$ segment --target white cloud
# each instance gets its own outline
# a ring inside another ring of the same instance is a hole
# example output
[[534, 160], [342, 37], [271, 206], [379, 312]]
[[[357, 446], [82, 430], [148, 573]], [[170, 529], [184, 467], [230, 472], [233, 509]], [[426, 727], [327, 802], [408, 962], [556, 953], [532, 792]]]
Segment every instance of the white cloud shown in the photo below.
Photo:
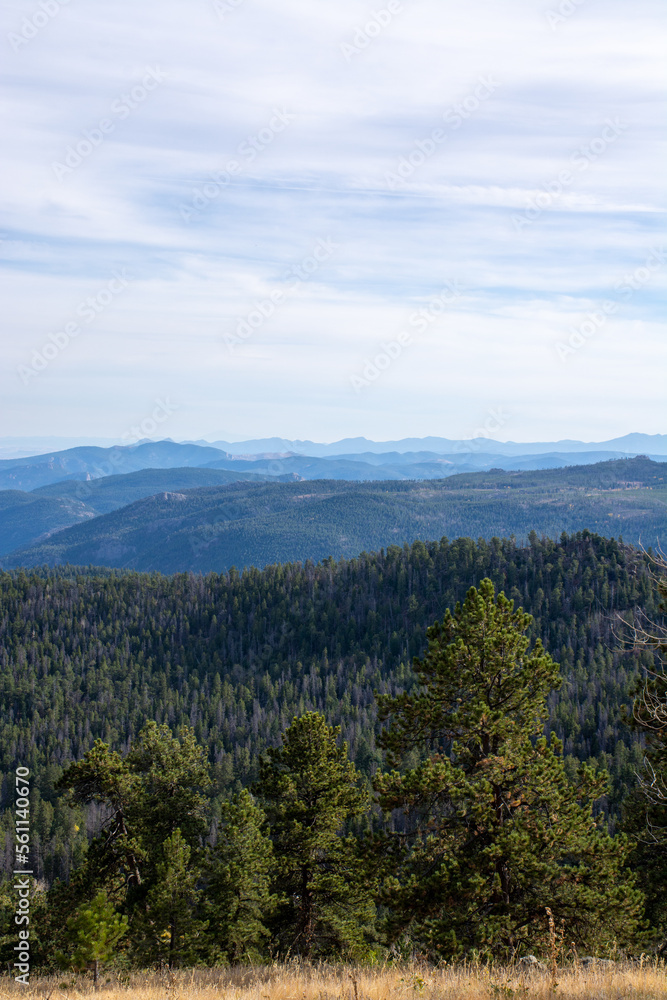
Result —
[[[659, 106], [664, 86], [662, 15], [654, 0], [600, 5], [588, 0], [552, 32], [543, 7], [475, 0], [464, 6], [440, 0], [401, 0], [401, 11], [348, 62], [341, 51], [377, 8], [349, 0], [243, 0], [220, 16], [211, 2], [98, 0], [93, 7], [71, 0], [24, 44], [6, 44], [2, 241], [0, 260], [5, 269], [4, 353], [0, 385], [8, 415], [28, 433], [93, 433], [114, 437], [161, 392], [179, 395], [171, 436], [197, 437], [214, 426], [235, 438], [276, 432], [294, 437], [366, 435], [465, 434], [500, 397], [513, 403], [513, 436], [603, 436], [598, 417], [610, 394], [617, 400], [608, 433], [663, 430], [660, 396], [652, 391], [664, 354], [656, 351], [656, 326], [664, 268], [626, 304], [601, 336], [570, 365], [551, 364], [550, 344], [661, 243], [664, 145]], [[349, 375], [374, 346], [399, 331], [412, 311], [453, 278], [466, 289], [452, 316], [438, 324], [360, 401], [349, 394]], [[135, 276], [130, 290], [28, 386], [17, 380], [15, 367], [67, 320], [77, 303], [123, 265]], [[287, 270], [305, 258], [316, 240], [330, 237], [341, 246], [232, 359], [223, 338], [261, 297], [285, 286]], [[577, 153], [601, 135], [608, 119], [623, 121], [624, 129], [519, 232], [511, 218], [541, 197]], [[447, 137], [392, 191], [385, 177], [439, 127]], [[104, 118], [114, 125], [73, 170], [58, 177], [52, 165], [98, 129]], [[27, 0], [4, 9], [3, 33], [20, 33], [39, 8]], [[130, 95], [156, 66], [165, 79], [139, 100]], [[181, 209], [209, 184], [204, 207], [188, 224]], [[295, 119], [268, 140], [267, 128], [277, 110]], [[493, 93], [474, 106], [480, 79], [494, 80]], [[628, 389], [628, 371], [649, 387], [638, 396]], [[231, 159], [240, 168], [222, 182]], [[562, 403], [578, 392], [577, 407]]]

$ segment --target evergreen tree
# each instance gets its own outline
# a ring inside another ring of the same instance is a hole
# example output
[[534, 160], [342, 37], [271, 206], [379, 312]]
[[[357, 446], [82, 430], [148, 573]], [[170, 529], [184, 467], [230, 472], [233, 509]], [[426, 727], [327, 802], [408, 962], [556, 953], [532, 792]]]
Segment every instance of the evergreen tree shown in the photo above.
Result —
[[115, 953], [117, 944], [128, 931], [128, 918], [118, 913], [104, 892], [99, 892], [88, 906], [84, 906], [74, 915], [67, 920], [67, 937], [71, 947], [70, 956], [59, 955], [61, 964], [70, 966], [79, 971], [92, 969], [95, 987], [97, 986], [100, 964], [109, 961]]
[[196, 917], [199, 898], [197, 886], [200, 870], [193, 862], [191, 849], [177, 828], [162, 845], [162, 858], [157, 864], [153, 883], [146, 896], [144, 906], [137, 913], [132, 928], [132, 936], [137, 957], [142, 961], [165, 963], [170, 970], [177, 966], [193, 963], [204, 946], [204, 934], [207, 924]]
[[161, 844], [178, 829], [189, 846], [195, 846], [208, 831], [207, 800], [202, 793], [211, 785], [206, 750], [198, 745], [193, 728], [186, 726], [180, 727], [176, 738], [168, 727], [149, 720], [133, 743], [124, 761], [130, 773], [138, 778], [139, 794], [133, 799], [129, 815], [130, 822], [140, 830], [144, 845]]
[[95, 803], [105, 806], [108, 815], [99, 836], [90, 844], [83, 872], [79, 873], [72, 888], [85, 893], [86, 884], [91, 892], [100, 888], [111, 891], [120, 883], [135, 889], [142, 884], [141, 868], [147, 856], [141, 842], [140, 831], [129, 822], [129, 816], [137, 813], [136, 802], [140, 795], [139, 776], [131, 771], [126, 760], [101, 740], [97, 740], [81, 761], [69, 765], [55, 786], [66, 791], [66, 800], [71, 807]]
[[[546, 908], [550, 907], [558, 923], [563, 922], [568, 939], [590, 949], [630, 939], [637, 923], [641, 897], [621, 868], [629, 847], [623, 839], [612, 840], [599, 830], [592, 816], [591, 802], [604, 792], [604, 779], [585, 766], [580, 769], [576, 785], [568, 783], [559, 740], [542, 736], [548, 693], [560, 684], [558, 667], [537, 640], [531, 650], [524, 634], [532, 619], [501, 593], [496, 598], [492, 581], [484, 579], [479, 590], [471, 587], [464, 602], [428, 630], [428, 650], [423, 660], [414, 660], [420, 687], [414, 692], [382, 699], [381, 715], [393, 719], [383, 738], [392, 772], [378, 776], [377, 786], [384, 809], [405, 811], [409, 846], [399, 879], [388, 880], [385, 899], [391, 908], [390, 931], [395, 935], [407, 929], [417, 944], [434, 956], [451, 957], [474, 953], [509, 958], [528, 948], [535, 949], [547, 929]], [[403, 759], [408, 763], [402, 774], [396, 768]]]
[[171, 962], [182, 955], [184, 946], [179, 936], [183, 914], [176, 923], [166, 922], [169, 929], [167, 945], [155, 943], [156, 921], [149, 911], [157, 909], [163, 921], [163, 888], [160, 883], [174, 866], [183, 868], [186, 852], [189, 871], [197, 873], [201, 862], [203, 837], [208, 830], [207, 803], [202, 793], [210, 784], [204, 749], [196, 744], [193, 730], [183, 726], [175, 738], [168, 726], [148, 722], [123, 758], [100, 740], [76, 763], [67, 768], [57, 785], [67, 790], [69, 803], [74, 806], [95, 802], [105, 806], [109, 815], [99, 835], [92, 840], [85, 860], [68, 885], [55, 887], [53, 893], [57, 909], [89, 899], [102, 888], [131, 919], [133, 932], [140, 924], [149, 937], [148, 952]]
[[12, 965], [13, 950], [16, 943], [16, 937], [14, 920], [15, 912], [15, 892], [12, 881], [3, 878], [0, 882], [0, 961], [7, 967]]
[[215, 847], [210, 853], [206, 866], [205, 910], [209, 925], [209, 936], [213, 943], [211, 957], [234, 963], [259, 960], [269, 935], [266, 923], [275, 909], [277, 901], [271, 890], [273, 862], [273, 847], [264, 830], [267, 818], [246, 789], [222, 806], [222, 824]]
[[278, 947], [283, 954], [299, 954], [305, 958], [355, 949], [361, 947], [365, 927], [373, 918], [372, 889], [356, 839], [344, 833], [347, 821], [363, 813], [367, 807], [367, 798], [360, 788], [360, 775], [348, 757], [346, 744], [336, 745], [340, 729], [328, 726], [320, 713], [307, 713], [294, 721], [284, 733], [282, 747], [269, 750], [260, 765], [260, 778], [256, 789], [264, 804], [274, 851], [277, 875], [273, 889], [282, 897], [273, 925]]
[[167, 726], [148, 722], [123, 758], [99, 739], [80, 761], [69, 766], [57, 784], [68, 792], [68, 801], [74, 806], [95, 802], [107, 808], [109, 815], [100, 834], [91, 842], [85, 862], [72, 880], [70, 889], [73, 899], [89, 897], [102, 887], [131, 915], [137, 906], [145, 909], [147, 896], [158, 878], [158, 865], [164, 862], [164, 845], [177, 829], [189, 850], [199, 857], [203, 835], [208, 831], [207, 803], [202, 793], [210, 784], [204, 750], [196, 744], [193, 730], [183, 726], [175, 738]]
[[[29, 925], [24, 922], [17, 924], [17, 902], [16, 885], [13, 880], [0, 880], [0, 959], [3, 969], [11, 970], [17, 959], [16, 947], [19, 940], [18, 934], [20, 930], [29, 931], [30, 968], [42, 967], [53, 962], [55, 951], [49, 925], [51, 914], [44, 885], [39, 883], [34, 877], [28, 876], [30, 897]], [[65, 930], [66, 918], [72, 914], [71, 907], [67, 914], [61, 917], [61, 931]]]
[[[644, 732], [631, 732], [620, 716], [633, 677], [654, 663], [653, 650], [614, 649], [614, 615], [641, 606], [649, 618], [658, 619], [647, 556], [619, 542], [582, 532], [557, 541], [533, 536], [529, 548], [518, 547], [512, 539], [459, 539], [391, 547], [350, 560], [282, 565], [225, 574], [164, 576], [72, 567], [0, 574], [0, 755], [4, 777], [0, 822], [0, 862], [8, 874], [13, 868], [12, 770], [19, 764], [30, 766], [32, 855], [38, 885], [51, 885], [47, 904], [38, 891], [31, 905], [35, 968], [49, 963], [63, 944], [67, 918], [104, 888], [116, 907], [134, 918], [154, 882], [163, 842], [178, 825], [198, 860], [202, 811], [194, 802], [197, 830], [189, 829], [186, 804], [161, 771], [173, 767], [156, 745], [136, 771], [125, 765], [127, 741], [135, 744], [148, 716], [169, 725], [168, 741], [182, 723], [194, 726], [213, 763], [214, 790], [199, 786], [217, 802], [255, 780], [259, 757], [266, 747], [278, 745], [284, 720], [313, 709], [340, 726], [357, 768], [370, 779], [378, 764], [375, 691], [413, 691], [412, 657], [423, 653], [427, 625], [464, 596], [471, 582], [487, 577], [536, 616], [529, 630], [559, 659], [566, 683], [549, 698], [550, 716], [546, 729], [563, 737], [567, 771], [574, 782], [578, 759], [611, 769], [615, 792], [595, 807], [613, 822], [621, 799], [642, 768]], [[665, 906], [664, 851], [646, 832], [646, 800], [638, 798], [639, 844], [633, 860], [656, 925]], [[52, 792], [55, 781], [72, 760], [80, 760], [99, 736], [102, 756], [89, 759], [94, 794], [87, 798], [83, 769], [77, 773], [74, 809]], [[84, 864], [89, 832], [110, 817], [91, 845]], [[667, 824], [652, 809], [653, 834]], [[185, 793], [194, 790], [185, 767]]]

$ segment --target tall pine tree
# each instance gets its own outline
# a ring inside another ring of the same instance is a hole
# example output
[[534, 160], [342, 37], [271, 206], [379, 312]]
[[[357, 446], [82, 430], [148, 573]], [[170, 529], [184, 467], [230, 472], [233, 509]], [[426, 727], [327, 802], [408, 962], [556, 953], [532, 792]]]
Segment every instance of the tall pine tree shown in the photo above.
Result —
[[158, 962], [166, 964], [170, 970], [175, 967], [194, 963], [205, 947], [206, 922], [198, 918], [197, 913], [200, 897], [197, 885], [201, 872], [193, 859], [191, 849], [178, 828], [165, 840], [161, 850], [161, 859], [156, 866], [155, 877], [141, 909], [137, 908], [132, 933], [136, 956], [143, 962]]
[[210, 958], [234, 963], [259, 960], [265, 950], [269, 933], [266, 923], [276, 909], [277, 898], [270, 892], [274, 864], [272, 844], [265, 832], [266, 817], [248, 790], [243, 790], [222, 807], [222, 824], [215, 847], [210, 851], [205, 867], [206, 884], [204, 905], [209, 924]]
[[362, 792], [360, 775], [348, 757], [346, 744], [337, 745], [340, 729], [328, 726], [322, 715], [312, 712], [295, 719], [283, 735], [282, 747], [268, 751], [261, 764], [257, 792], [264, 805], [273, 847], [277, 875], [273, 889], [282, 899], [272, 924], [278, 949], [284, 955], [312, 956], [352, 952], [362, 947], [365, 928], [373, 919], [372, 887], [355, 837], [346, 835], [346, 822], [367, 810], [367, 796]]
[[[464, 602], [428, 630], [428, 650], [423, 660], [414, 660], [420, 686], [414, 693], [381, 699], [381, 715], [393, 718], [382, 738], [392, 771], [376, 778], [384, 810], [402, 810], [406, 845], [400, 877], [387, 881], [385, 900], [390, 909], [390, 932], [409, 932], [418, 946], [433, 956], [456, 957], [472, 953], [507, 958], [538, 947], [547, 932], [547, 906], [564, 926], [567, 938], [590, 950], [632, 938], [642, 898], [621, 870], [628, 847], [622, 838], [613, 841], [595, 825], [591, 802], [604, 793], [604, 778], [582, 766], [575, 786], [566, 777], [560, 741], [543, 737], [547, 695], [560, 684], [559, 669], [537, 640], [531, 650], [525, 633], [532, 619], [484, 579], [478, 590], [471, 587]], [[401, 772], [397, 769], [404, 760], [409, 765]]]
[[[106, 808], [107, 817], [98, 836], [92, 840], [84, 863], [67, 885], [59, 889], [60, 905], [66, 904], [68, 896], [75, 906], [101, 889], [134, 921], [136, 911], [148, 919], [149, 897], [164, 876], [168, 844], [175, 865], [176, 856], [187, 849], [189, 869], [197, 869], [203, 853], [203, 838], [208, 829], [207, 802], [202, 793], [211, 783], [204, 749], [197, 745], [193, 730], [182, 726], [175, 738], [168, 727], [151, 722], [146, 723], [124, 758], [99, 739], [81, 760], [66, 769], [57, 785], [67, 791], [67, 800], [74, 806], [95, 802]], [[178, 851], [170, 839], [177, 833]]]

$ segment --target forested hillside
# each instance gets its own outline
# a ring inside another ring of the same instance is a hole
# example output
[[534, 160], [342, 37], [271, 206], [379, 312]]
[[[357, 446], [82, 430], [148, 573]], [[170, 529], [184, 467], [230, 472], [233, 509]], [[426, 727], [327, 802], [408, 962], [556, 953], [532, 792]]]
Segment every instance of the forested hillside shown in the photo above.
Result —
[[[565, 754], [609, 766], [613, 777], [612, 813], [634, 778], [642, 756], [635, 736], [622, 722], [621, 713], [644, 654], [622, 650], [615, 636], [615, 614], [640, 606], [651, 615], [657, 614], [645, 556], [631, 547], [586, 531], [557, 542], [532, 536], [528, 547], [518, 548], [513, 540], [420, 542], [337, 562], [278, 565], [225, 574], [164, 576], [68, 567], [40, 572], [13, 571], [0, 574], [0, 738], [2, 774], [7, 775], [18, 765], [29, 766], [36, 779], [35, 828], [40, 876], [66, 875], [99, 818], [92, 807], [86, 815], [62, 808], [52, 787], [65, 764], [81, 757], [97, 737], [124, 751], [147, 720], [193, 726], [213, 765], [213, 794], [218, 800], [256, 778], [258, 754], [267, 746], [276, 746], [292, 717], [311, 709], [323, 712], [330, 724], [340, 724], [356, 765], [368, 777], [382, 758], [375, 742], [378, 724], [375, 692], [394, 694], [413, 685], [412, 657], [424, 653], [426, 628], [485, 576], [536, 617], [530, 631], [560, 663], [566, 683], [550, 697], [549, 726], [565, 738]], [[5, 809], [12, 799], [8, 777], [1, 792]], [[10, 841], [6, 840], [4, 864], [10, 865]]]
[[171, 492], [243, 481], [258, 482], [276, 478], [212, 469], [185, 468], [181, 469], [147, 469], [122, 475], [114, 475], [88, 481], [72, 479], [40, 487], [30, 492], [15, 490], [0, 490], [0, 557], [15, 549], [25, 547], [62, 529], [91, 519], [161, 492]]
[[[232, 567], [263, 566], [271, 563], [356, 557], [361, 552], [422, 538], [515, 536], [525, 542], [531, 529], [553, 538], [585, 529], [608, 535], [618, 535], [635, 544], [667, 546], [667, 466], [641, 457], [572, 468], [508, 473], [501, 470], [464, 474], [429, 482], [347, 482], [320, 480], [305, 483], [242, 483], [198, 489], [162, 492], [56, 533], [28, 547], [19, 548], [2, 558], [4, 567], [74, 564], [92, 564], [150, 572], [222, 572]], [[25, 518], [30, 519], [30, 506], [21, 509]]]

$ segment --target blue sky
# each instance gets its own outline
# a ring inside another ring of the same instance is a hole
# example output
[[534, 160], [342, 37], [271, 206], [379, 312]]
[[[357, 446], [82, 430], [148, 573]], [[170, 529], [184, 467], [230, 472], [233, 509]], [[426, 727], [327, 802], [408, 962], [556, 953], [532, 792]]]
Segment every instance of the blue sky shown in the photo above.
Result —
[[664, 14], [661, 3], [558, 0], [553, 3], [405, 0], [369, 4], [347, 0], [171, 0], [130, 2], [40, 0], [5, 5], [0, 40], [4, 46], [2, 275], [4, 304], [0, 434], [122, 438], [165, 399], [168, 413], [157, 436], [235, 440], [273, 434], [327, 441], [354, 434], [381, 440], [433, 434], [465, 439], [486, 431], [501, 440], [605, 439], [631, 431], [663, 432], [667, 344], [661, 314], [667, 264], [664, 231]]

